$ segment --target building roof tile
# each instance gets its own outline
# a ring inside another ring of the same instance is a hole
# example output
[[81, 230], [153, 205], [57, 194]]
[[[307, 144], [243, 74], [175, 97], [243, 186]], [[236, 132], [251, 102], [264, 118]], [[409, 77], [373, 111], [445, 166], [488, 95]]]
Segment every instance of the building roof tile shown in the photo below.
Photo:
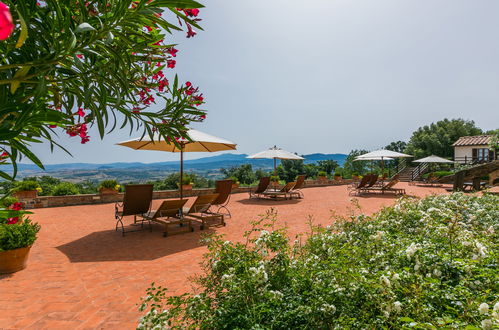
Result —
[[477, 136], [465, 136], [461, 137], [455, 142], [454, 142], [453, 146], [466, 146], [485, 145], [489, 145], [491, 141], [492, 135], [479, 135]]

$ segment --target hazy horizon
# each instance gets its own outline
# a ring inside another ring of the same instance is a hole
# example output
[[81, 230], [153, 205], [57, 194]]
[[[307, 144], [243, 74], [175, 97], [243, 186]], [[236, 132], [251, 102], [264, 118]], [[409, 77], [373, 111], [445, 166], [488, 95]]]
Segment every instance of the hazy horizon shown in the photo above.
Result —
[[[206, 99], [207, 120], [192, 127], [238, 143], [237, 153], [251, 154], [275, 145], [289, 151], [301, 154], [322, 153], [347, 153], [353, 149], [377, 149], [397, 140], [407, 141], [414, 129], [447, 118], [462, 118], [475, 121], [476, 125], [485, 130], [499, 128], [499, 43], [498, 2], [493, 0], [474, 2], [463, 0], [419, 1], [379, 0], [375, 1], [311, 0], [304, 4], [295, 0], [257, 1], [212, 1], [200, 1], [208, 7], [201, 10], [203, 30], [194, 38], [186, 39], [182, 33], [175, 35], [171, 42], [178, 42], [177, 69], [166, 72], [168, 77], [178, 73], [182, 81], [191, 81], [200, 87]], [[114, 145], [118, 142], [139, 136], [139, 132], [130, 135], [128, 129], [112, 132], [101, 141], [95, 129], [90, 129], [90, 143], [83, 145], [61, 132], [59, 141], [73, 153], [74, 158], [57, 149], [52, 155], [48, 146], [33, 144], [31, 149], [47, 164], [68, 163], [156, 162], [178, 160], [178, 154], [149, 151], [138, 151]], [[188, 160], [217, 154], [197, 153], [185, 155]]]

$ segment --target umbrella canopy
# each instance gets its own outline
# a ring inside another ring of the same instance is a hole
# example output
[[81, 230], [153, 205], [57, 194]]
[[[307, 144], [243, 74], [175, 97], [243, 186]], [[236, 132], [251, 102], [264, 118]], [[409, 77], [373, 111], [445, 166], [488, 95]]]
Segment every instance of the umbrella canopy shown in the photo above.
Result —
[[358, 156], [357, 159], [361, 159], [373, 157], [379, 157], [380, 160], [385, 160], [388, 158], [386, 157], [392, 158], [396, 158], [413, 157], [413, 156], [389, 150], [382, 149], [374, 151]]
[[412, 162], [423, 163], [454, 163], [454, 162], [444, 158], [438, 156], [432, 155], [421, 159], [415, 160]]
[[359, 161], [376, 160], [392, 160], [395, 158], [387, 157], [383, 157], [385, 158], [379, 157], [364, 157], [362, 158], [358, 157], [353, 160], [355, 161]]
[[180, 189], [180, 198], [183, 199], [183, 190], [182, 186], [183, 176], [183, 152], [213, 152], [227, 150], [236, 150], [236, 144], [230, 141], [210, 135], [206, 133], [192, 129], [190, 129], [186, 132], [189, 139], [180, 138], [178, 141], [180, 148], [173, 143], [162, 139], [158, 133], [154, 134], [152, 139], [148, 135], [140, 138], [136, 138], [116, 144], [124, 146], [137, 150], [151, 150], [171, 152], [180, 152], [180, 181], [179, 185]]
[[267, 150], [248, 156], [247, 157], [247, 158], [254, 159], [274, 159], [274, 176], [276, 173], [276, 160], [279, 159], [303, 160], [304, 158], [302, 157], [287, 151], [280, 149], [275, 146]]
[[174, 143], [161, 139], [159, 133], [155, 133], [152, 140], [148, 135], [141, 138], [137, 138], [118, 143], [120, 145], [128, 147], [137, 150], [153, 150], [171, 152], [213, 152], [227, 150], [236, 150], [236, 144], [230, 141], [193, 129], [189, 129], [187, 132], [187, 136], [189, 136], [190, 140], [182, 138], [178, 140], [178, 141], [182, 148], [177, 147]]

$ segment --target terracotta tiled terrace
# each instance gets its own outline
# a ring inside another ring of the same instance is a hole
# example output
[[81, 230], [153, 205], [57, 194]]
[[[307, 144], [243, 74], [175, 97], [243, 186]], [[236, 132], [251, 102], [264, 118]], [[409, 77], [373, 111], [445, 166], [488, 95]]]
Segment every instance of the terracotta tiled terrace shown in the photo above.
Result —
[[[137, 310], [137, 306], [146, 289], [153, 281], [170, 289], [173, 295], [192, 290], [188, 278], [201, 270], [199, 264], [207, 248], [198, 243], [202, 232], [214, 231], [225, 234], [228, 240], [240, 240], [245, 230], [250, 229], [250, 222], [273, 206], [277, 210], [280, 221], [287, 224], [291, 235], [307, 231], [307, 219], [312, 216], [315, 224], [329, 224], [332, 209], [338, 214], [347, 214], [351, 205], [346, 186], [331, 186], [304, 189], [305, 198], [301, 200], [285, 201], [271, 201], [249, 200], [247, 194], [233, 194], [229, 206], [233, 214], [226, 227], [213, 227], [201, 232], [197, 225], [195, 232], [163, 237], [161, 227], [154, 227], [152, 232], [146, 231], [130, 233], [124, 237], [114, 230], [114, 204], [90, 205], [40, 209], [31, 217], [42, 225], [39, 237], [31, 251], [28, 268], [12, 275], [0, 277], [0, 329], [21, 328], [38, 329], [42, 328], [59, 329], [99, 329], [103, 328], [134, 329], [140, 314]], [[364, 213], [369, 214], [395, 202], [396, 198], [392, 196], [371, 196], [358, 198]], [[400, 187], [406, 188], [408, 194], [420, 197], [434, 193], [444, 193], [444, 189], [417, 187], [399, 183]], [[155, 200], [154, 207], [161, 201]]]

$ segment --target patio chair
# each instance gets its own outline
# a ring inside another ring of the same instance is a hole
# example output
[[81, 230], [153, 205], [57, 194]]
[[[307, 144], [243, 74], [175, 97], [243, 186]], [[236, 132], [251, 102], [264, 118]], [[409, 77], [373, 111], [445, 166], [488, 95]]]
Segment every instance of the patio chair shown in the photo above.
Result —
[[224, 219], [224, 215], [219, 213], [210, 212], [209, 209], [217, 198], [220, 195], [216, 193], [215, 194], [199, 195], [195, 200], [191, 207], [186, 208], [185, 206], [183, 209], [183, 217], [191, 217], [202, 221], [201, 230], [203, 230], [208, 223], [209, 220], [218, 220], [224, 226], [226, 225]]
[[288, 182], [283, 188], [277, 191], [264, 191], [262, 194], [263, 196], [276, 199], [280, 197], [282, 197], [285, 199], [291, 198], [291, 194], [290, 192], [292, 188], [296, 185], [296, 182]]
[[[194, 231], [191, 222], [192, 219], [183, 217], [179, 214], [181, 210], [187, 201], [187, 199], [178, 199], [174, 200], [167, 200], [163, 201], [161, 205], [155, 210], [148, 212], [142, 216], [144, 219], [161, 224], [164, 226], [163, 236], [165, 237], [169, 235], [168, 228], [169, 226], [177, 224], [181, 225], [187, 224], [186, 230], [191, 232]], [[180, 232], [174, 232], [177, 233], [182, 233]]]
[[250, 194], [250, 198], [257, 197], [257, 198], [265, 191], [266, 191], [270, 183], [270, 177], [261, 177], [259, 183], [257, 187], [254, 191], [250, 191], [249, 194]]
[[[115, 228], [117, 232], [119, 224], [121, 227], [123, 237], [126, 232], [134, 232], [139, 230], [131, 230], [125, 231], [123, 221], [123, 217], [134, 215], [134, 224], [141, 222], [141, 231], [144, 226], [144, 221], [149, 221], [149, 225], [152, 232], [152, 228], [150, 220], [144, 219], [142, 216], [149, 211], [152, 200], [153, 188], [153, 184], [141, 184], [139, 185], [125, 185], [125, 190], [123, 202], [115, 204], [115, 219], [117, 220]], [[142, 220], [137, 221], [137, 216], [141, 216]]]
[[231, 180], [220, 180], [216, 182], [215, 193], [218, 193], [218, 197], [212, 202], [211, 207], [219, 207], [215, 213], [220, 213], [220, 209], [225, 209], [227, 213], [224, 215], [231, 217], [231, 213], [227, 206], [229, 202], [232, 189], [233, 181]]
[[299, 198], [304, 198], [304, 196], [301, 190], [303, 188], [305, 180], [306, 175], [299, 175], [297, 177], [295, 185], [289, 190], [290, 196], [292, 197], [296, 195], [298, 199]]

